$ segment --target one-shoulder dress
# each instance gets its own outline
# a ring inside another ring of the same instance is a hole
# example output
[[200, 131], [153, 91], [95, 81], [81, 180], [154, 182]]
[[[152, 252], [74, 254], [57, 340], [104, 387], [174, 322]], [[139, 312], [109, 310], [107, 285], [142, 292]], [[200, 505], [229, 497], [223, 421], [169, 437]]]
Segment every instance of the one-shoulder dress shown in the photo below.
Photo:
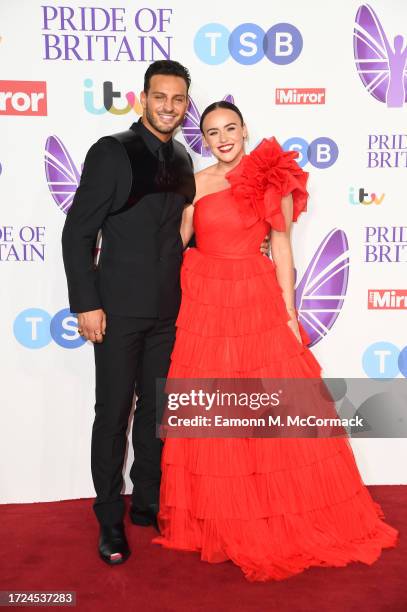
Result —
[[[359, 474], [351, 447], [346, 438], [256, 438], [167, 438], [163, 448], [159, 520], [161, 535], [153, 541], [169, 548], [199, 552], [201, 559], [213, 563], [232, 560], [250, 581], [282, 580], [313, 566], [344, 566], [353, 561], [373, 564], [384, 549], [396, 545], [398, 532], [386, 523], [380, 506], [373, 501]], [[289, 318], [277, 279], [275, 263], [259, 252], [259, 245], [271, 228], [280, 231], [286, 229], [280, 203], [282, 196], [293, 193], [293, 221], [306, 209], [308, 195], [306, 190], [307, 174], [296, 164], [294, 152], [284, 152], [275, 139], [265, 139], [228, 174], [229, 188], [203, 197], [195, 203], [194, 226], [197, 247], [186, 250], [181, 270], [182, 301], [177, 321], [177, 333], [168, 378], [319, 378], [321, 367], [307, 346], [309, 339], [301, 326], [301, 344], [287, 324]]]

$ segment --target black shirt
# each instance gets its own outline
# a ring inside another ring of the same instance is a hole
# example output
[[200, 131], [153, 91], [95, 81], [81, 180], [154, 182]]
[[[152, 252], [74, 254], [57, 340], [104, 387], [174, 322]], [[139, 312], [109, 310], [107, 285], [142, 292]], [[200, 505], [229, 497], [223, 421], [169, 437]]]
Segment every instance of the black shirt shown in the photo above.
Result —
[[137, 122], [133, 123], [130, 128], [141, 135], [144, 141], [151, 152], [158, 157], [158, 151], [163, 143], [159, 138], [144, 125], [141, 118]]

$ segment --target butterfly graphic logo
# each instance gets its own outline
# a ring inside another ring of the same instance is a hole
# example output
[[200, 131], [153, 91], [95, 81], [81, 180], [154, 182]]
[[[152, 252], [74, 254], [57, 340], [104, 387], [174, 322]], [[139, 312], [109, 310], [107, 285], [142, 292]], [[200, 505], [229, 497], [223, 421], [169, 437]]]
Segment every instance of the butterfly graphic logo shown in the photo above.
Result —
[[406, 68], [407, 58], [407, 46], [402, 35], [398, 34], [394, 38], [392, 47], [374, 10], [368, 5], [361, 5], [357, 12], [353, 39], [355, 63], [360, 77], [366, 89], [374, 98], [390, 107], [402, 107], [406, 101], [407, 83], [407, 72]]
[[349, 249], [346, 235], [343, 230], [333, 229], [323, 240], [312, 258], [304, 275], [296, 288], [295, 299], [299, 319], [311, 341], [309, 346], [313, 346], [323, 338], [333, 326], [342, 308], [347, 289], [349, 269], [349, 259], [348, 255]]
[[[189, 147], [196, 153], [205, 157], [210, 157], [211, 155], [210, 149], [204, 146], [202, 134], [200, 130], [200, 124], [201, 114], [198, 109], [192, 98], [190, 97], [185, 117], [181, 127], [182, 133], [185, 140]], [[223, 101], [234, 103], [234, 99], [232, 95], [226, 95], [223, 99]]]
[[62, 141], [58, 137], [53, 135], [47, 138], [45, 149], [45, 171], [48, 184], [51, 194], [59, 209], [66, 214], [71, 206], [76, 191], [79, 185], [83, 164], [80, 173], [78, 170]]

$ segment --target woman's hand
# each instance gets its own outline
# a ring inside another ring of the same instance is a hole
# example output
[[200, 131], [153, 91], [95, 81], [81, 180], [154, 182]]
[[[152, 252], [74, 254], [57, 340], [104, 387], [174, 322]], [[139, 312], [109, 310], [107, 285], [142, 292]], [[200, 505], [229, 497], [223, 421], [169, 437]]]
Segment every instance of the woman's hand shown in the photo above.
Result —
[[295, 314], [289, 313], [291, 318], [290, 319], [287, 323], [287, 324], [296, 337], [300, 344], [303, 344], [300, 332], [298, 321]]

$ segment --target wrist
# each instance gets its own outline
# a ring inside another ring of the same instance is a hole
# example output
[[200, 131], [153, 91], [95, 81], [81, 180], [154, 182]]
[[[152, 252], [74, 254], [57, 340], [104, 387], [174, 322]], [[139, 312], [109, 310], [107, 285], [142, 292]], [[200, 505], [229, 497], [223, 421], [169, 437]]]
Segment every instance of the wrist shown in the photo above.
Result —
[[290, 307], [286, 309], [291, 319], [296, 320], [297, 320], [298, 316], [298, 314], [296, 308], [292, 307]]

